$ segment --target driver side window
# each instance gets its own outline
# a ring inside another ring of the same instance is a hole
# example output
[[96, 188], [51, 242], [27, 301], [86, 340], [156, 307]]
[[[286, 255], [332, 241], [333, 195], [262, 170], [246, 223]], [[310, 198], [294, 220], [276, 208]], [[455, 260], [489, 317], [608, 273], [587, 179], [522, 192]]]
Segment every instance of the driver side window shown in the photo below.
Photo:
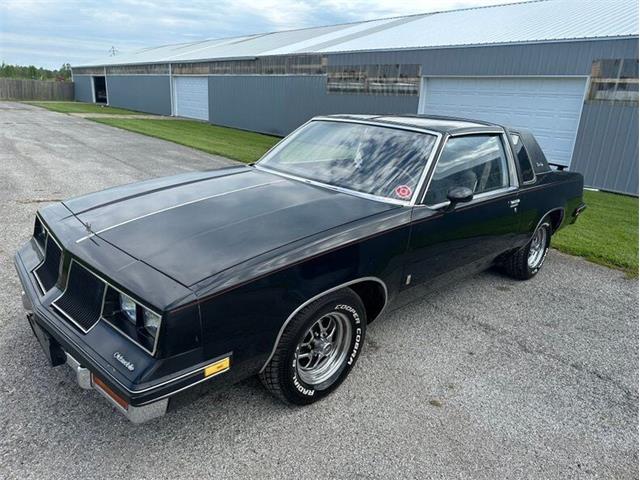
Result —
[[469, 187], [475, 195], [500, 189], [509, 186], [509, 174], [506, 156], [500, 134], [483, 134], [456, 137], [449, 138], [445, 145], [438, 161], [424, 201], [425, 205], [434, 205], [446, 202], [449, 190], [455, 187]]

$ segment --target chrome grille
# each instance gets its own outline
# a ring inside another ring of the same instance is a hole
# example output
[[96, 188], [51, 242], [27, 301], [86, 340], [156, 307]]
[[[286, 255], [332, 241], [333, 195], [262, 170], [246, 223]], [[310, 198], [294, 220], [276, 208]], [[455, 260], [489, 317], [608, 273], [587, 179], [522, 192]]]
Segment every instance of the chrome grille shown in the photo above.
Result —
[[89, 331], [100, 319], [102, 312], [102, 307], [106, 286], [104, 282], [81, 265], [72, 260], [69, 270], [67, 284], [63, 294], [52, 303], [52, 306], [58, 310], [66, 320], [85, 333]]
[[51, 235], [47, 233], [45, 238], [44, 259], [42, 263], [38, 267], [34, 269], [33, 273], [40, 287], [43, 294], [50, 290], [56, 283], [60, 272], [60, 264], [62, 257], [62, 250]]

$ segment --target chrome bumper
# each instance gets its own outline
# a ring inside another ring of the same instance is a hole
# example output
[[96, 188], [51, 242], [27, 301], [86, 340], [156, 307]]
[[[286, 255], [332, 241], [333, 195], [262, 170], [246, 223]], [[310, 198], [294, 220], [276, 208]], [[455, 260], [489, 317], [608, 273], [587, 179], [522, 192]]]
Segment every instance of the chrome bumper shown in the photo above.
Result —
[[66, 364], [75, 372], [77, 384], [83, 389], [92, 390], [91, 375], [89, 370], [81, 366], [79, 362], [73, 357], [69, 354], [65, 352], [67, 360]]
[[23, 307], [27, 315], [29, 315], [33, 313], [33, 306], [28, 296], [24, 290], [23, 290], [21, 294], [21, 298]]
[[82, 367], [78, 361], [72, 356], [65, 352], [67, 359], [66, 364], [75, 372], [77, 384], [83, 389], [89, 390], [93, 389], [99, 393], [113, 406], [134, 423], [142, 423], [164, 415], [166, 413], [169, 399], [165, 398], [149, 404], [141, 406], [137, 406], [127, 405], [126, 408], [119, 403], [104, 389], [92, 380], [91, 372], [86, 368]]

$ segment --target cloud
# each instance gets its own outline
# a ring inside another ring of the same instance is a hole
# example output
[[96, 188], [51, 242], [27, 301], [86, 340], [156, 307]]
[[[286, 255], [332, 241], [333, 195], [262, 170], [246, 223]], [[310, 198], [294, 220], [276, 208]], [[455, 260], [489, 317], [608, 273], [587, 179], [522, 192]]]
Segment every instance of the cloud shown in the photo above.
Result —
[[178, 0], [104, 0], [98, 3], [80, 0], [3, 0], [0, 4], [0, 62], [56, 67], [66, 62], [81, 63], [104, 57], [112, 46], [123, 52], [143, 47], [177, 43], [209, 38], [217, 38], [358, 21], [363, 20], [502, 3], [500, 0], [431, 0], [427, 2], [419, 0], [316, 0], [221, 0], [214, 2], [203, 0], [182, 1]]

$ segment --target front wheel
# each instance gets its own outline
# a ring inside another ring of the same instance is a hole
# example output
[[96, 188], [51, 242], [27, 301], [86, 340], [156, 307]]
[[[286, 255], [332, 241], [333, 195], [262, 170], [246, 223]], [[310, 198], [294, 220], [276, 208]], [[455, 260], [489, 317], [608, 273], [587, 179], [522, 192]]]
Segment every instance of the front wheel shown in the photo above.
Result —
[[287, 403], [298, 405], [310, 404], [324, 397], [337, 388], [351, 371], [362, 349], [366, 328], [366, 315], [364, 307], [358, 295], [347, 288], [329, 294], [305, 307], [292, 318], [282, 335], [272, 358], [260, 375], [260, 379], [267, 389], [277, 397]]
[[543, 265], [549, 249], [552, 233], [551, 224], [545, 219], [537, 228], [528, 244], [510, 255], [506, 260], [504, 265], [507, 274], [517, 279], [526, 280], [531, 278], [536, 275]]

